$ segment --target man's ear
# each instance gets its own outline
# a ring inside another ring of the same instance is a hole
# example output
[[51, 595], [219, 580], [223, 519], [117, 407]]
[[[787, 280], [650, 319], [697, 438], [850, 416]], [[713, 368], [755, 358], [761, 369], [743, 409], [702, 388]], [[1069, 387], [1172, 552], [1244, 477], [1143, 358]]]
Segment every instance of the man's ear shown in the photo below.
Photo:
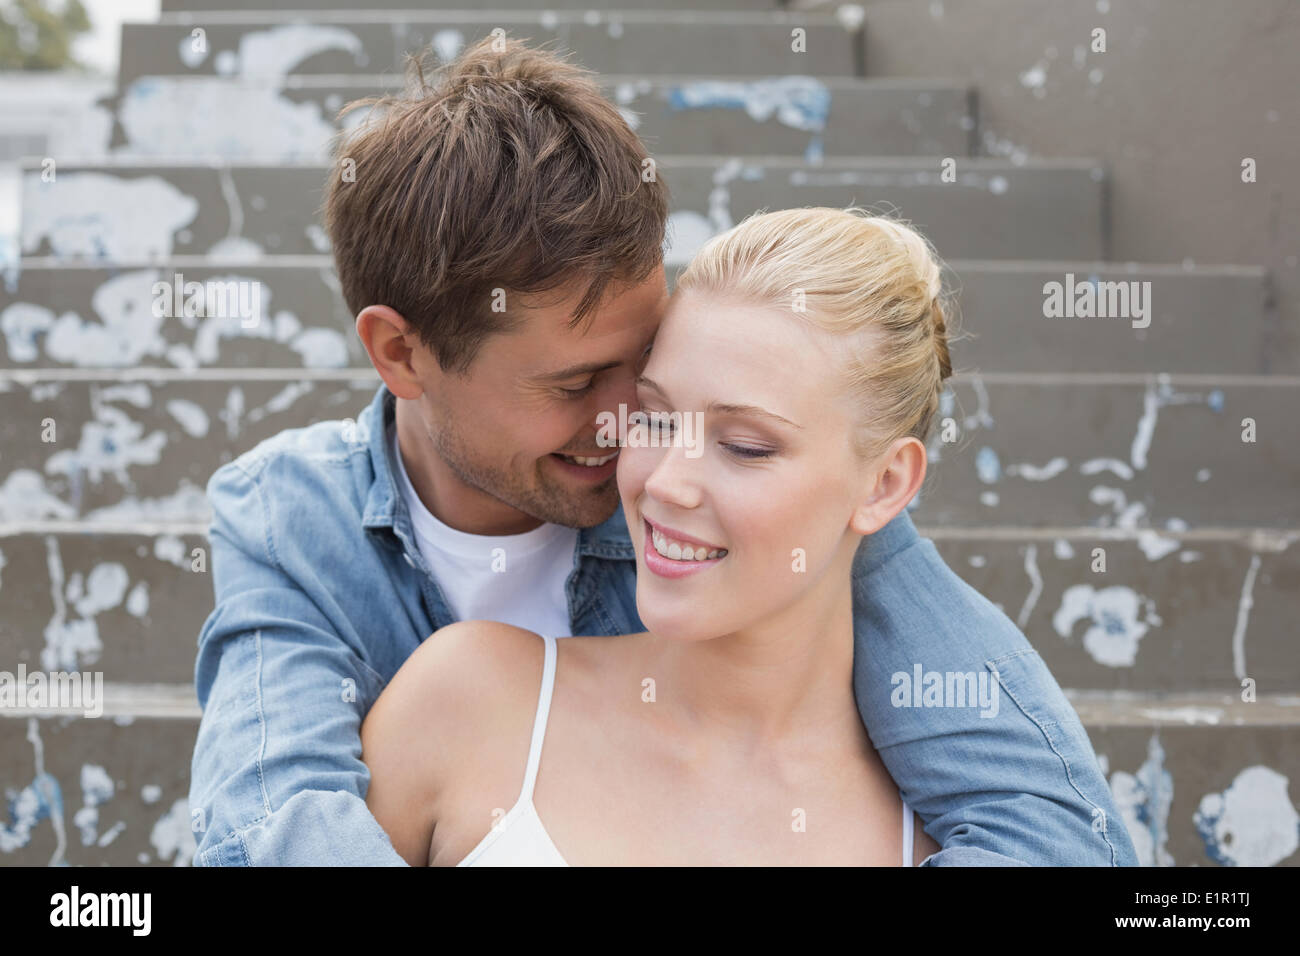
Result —
[[924, 445], [913, 436], [896, 440], [878, 459], [869, 472], [869, 486], [850, 520], [850, 528], [860, 535], [871, 535], [886, 525], [909, 503], [919, 490], [925, 478], [928, 457]]
[[424, 393], [429, 364], [437, 367], [436, 361], [423, 361], [420, 352], [423, 348], [418, 336], [403, 316], [388, 306], [374, 305], [365, 308], [357, 316], [356, 329], [373, 365], [388, 388], [396, 397], [404, 399], [417, 399]]

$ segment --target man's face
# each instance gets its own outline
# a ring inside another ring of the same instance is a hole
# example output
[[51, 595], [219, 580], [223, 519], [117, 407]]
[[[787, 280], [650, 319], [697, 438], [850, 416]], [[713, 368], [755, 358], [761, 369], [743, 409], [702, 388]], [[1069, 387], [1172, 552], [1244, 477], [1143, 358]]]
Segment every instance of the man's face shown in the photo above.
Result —
[[575, 287], [507, 303], [512, 309], [527, 303], [520, 330], [491, 336], [481, 346], [465, 376], [440, 372], [429, 353], [425, 378], [434, 379], [418, 402], [428, 438], [442, 460], [462, 483], [505, 505], [498, 525], [518, 524], [510, 509], [540, 520], [572, 527], [592, 527], [609, 518], [619, 504], [615, 473], [619, 449], [597, 445], [597, 415], [603, 410], [617, 413], [620, 403], [636, 408], [635, 383], [669, 299], [662, 265], [640, 284], [615, 288], [586, 324], [574, 330], [568, 327], [582, 289]]

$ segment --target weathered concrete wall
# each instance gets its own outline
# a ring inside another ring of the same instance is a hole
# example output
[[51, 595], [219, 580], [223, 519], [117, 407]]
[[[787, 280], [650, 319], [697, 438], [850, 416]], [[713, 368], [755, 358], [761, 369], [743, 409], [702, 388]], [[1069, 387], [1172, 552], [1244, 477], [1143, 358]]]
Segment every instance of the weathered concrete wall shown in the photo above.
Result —
[[[871, 76], [956, 78], [974, 84], [979, 90], [981, 148], [990, 154], [1013, 156], [1089, 156], [1103, 161], [1110, 178], [1109, 259], [1121, 261], [1256, 264], [1272, 269], [1287, 348], [1294, 348], [1300, 323], [1300, 177], [1297, 173], [1300, 139], [1300, 5], [1290, 0], [1031, 0], [867, 0], [866, 69]], [[1090, 53], [1092, 29], [1106, 29], [1107, 52]], [[1258, 182], [1241, 182], [1244, 157], [1257, 160]]]

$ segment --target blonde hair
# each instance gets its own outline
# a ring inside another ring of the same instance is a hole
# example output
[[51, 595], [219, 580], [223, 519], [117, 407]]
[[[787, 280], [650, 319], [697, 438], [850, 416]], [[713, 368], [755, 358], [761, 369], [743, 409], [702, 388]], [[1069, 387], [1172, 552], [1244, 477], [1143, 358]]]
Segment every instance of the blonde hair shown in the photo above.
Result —
[[943, 288], [941, 263], [927, 239], [902, 221], [853, 206], [843, 209], [816, 207], [757, 213], [707, 242], [677, 279], [677, 291], [723, 295], [791, 311], [818, 328], [844, 337], [846, 387], [863, 412], [856, 450], [870, 459], [899, 437], [910, 436], [927, 441], [945, 382], [952, 374], [946, 317], [951, 307]]

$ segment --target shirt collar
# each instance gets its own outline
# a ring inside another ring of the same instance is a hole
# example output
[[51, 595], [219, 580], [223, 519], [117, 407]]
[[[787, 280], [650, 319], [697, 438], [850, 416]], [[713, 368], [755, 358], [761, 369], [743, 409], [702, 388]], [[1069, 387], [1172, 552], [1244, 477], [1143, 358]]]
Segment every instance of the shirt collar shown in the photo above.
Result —
[[[366, 441], [371, 463], [373, 479], [367, 494], [362, 523], [366, 529], [394, 528], [399, 511], [409, 520], [404, 503], [397, 491], [395, 463], [391, 457], [392, 431], [395, 427], [396, 396], [381, 382], [371, 403], [358, 417], [357, 428], [359, 435]], [[622, 560], [635, 560], [635, 550], [630, 540], [620, 504], [612, 516], [596, 527], [579, 529], [577, 555]]]

